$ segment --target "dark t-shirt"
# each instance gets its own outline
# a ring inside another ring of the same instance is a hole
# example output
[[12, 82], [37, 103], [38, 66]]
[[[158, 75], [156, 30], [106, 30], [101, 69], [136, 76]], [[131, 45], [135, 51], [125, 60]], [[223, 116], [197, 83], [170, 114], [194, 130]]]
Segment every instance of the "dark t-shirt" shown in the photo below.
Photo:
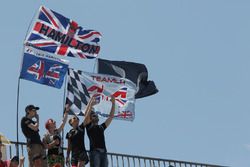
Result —
[[90, 146], [90, 151], [101, 149], [105, 151], [105, 152], [107, 151], [106, 148], [105, 142], [104, 131], [106, 128], [105, 122], [100, 125], [95, 125], [91, 123], [86, 126], [87, 132], [88, 138], [89, 136]]
[[71, 129], [66, 135], [66, 139], [70, 140], [72, 153], [72, 156], [74, 156], [74, 154], [77, 154], [83, 151], [86, 151], [85, 146], [84, 140], [85, 130], [83, 123], [75, 129]]
[[27, 140], [27, 144], [42, 144], [39, 133], [39, 131], [35, 131], [28, 127], [29, 124], [35, 124], [35, 123], [32, 119], [25, 117], [23, 117], [21, 121], [21, 125], [22, 131], [25, 136]]

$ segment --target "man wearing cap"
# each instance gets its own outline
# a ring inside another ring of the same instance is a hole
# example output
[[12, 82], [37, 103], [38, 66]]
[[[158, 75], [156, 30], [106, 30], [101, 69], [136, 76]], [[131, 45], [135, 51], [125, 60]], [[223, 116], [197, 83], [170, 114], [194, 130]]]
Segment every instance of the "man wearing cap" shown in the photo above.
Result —
[[[33, 105], [27, 105], [25, 109], [26, 115], [22, 118], [21, 123], [21, 125], [22, 131], [27, 140], [27, 148], [29, 163], [29, 167], [32, 167], [33, 165], [33, 160], [32, 162], [33, 156], [34, 154], [38, 154], [42, 155], [43, 158], [42, 167], [47, 167], [47, 164], [45, 150], [42, 142], [40, 138], [39, 131], [39, 114], [38, 116], [37, 111], [40, 108]], [[34, 117], [36, 121], [32, 120]]]

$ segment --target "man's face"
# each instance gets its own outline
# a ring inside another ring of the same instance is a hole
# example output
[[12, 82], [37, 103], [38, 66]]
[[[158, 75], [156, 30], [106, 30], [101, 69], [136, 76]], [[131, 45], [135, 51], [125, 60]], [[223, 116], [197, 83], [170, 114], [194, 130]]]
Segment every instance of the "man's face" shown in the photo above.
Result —
[[91, 116], [91, 121], [94, 123], [98, 123], [99, 122], [99, 118], [97, 114], [96, 113], [92, 113]]
[[29, 113], [31, 117], [33, 117], [37, 114], [37, 110], [35, 109], [31, 109], [33, 110], [29, 110]]
[[77, 127], [79, 124], [79, 118], [75, 116], [74, 115], [71, 119], [71, 124], [73, 127]]

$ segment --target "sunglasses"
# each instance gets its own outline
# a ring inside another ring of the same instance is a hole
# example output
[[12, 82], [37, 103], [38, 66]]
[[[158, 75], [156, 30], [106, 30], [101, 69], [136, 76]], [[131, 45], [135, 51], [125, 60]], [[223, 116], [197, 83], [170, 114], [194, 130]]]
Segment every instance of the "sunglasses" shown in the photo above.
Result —
[[93, 114], [92, 117], [99, 117], [95, 114]]

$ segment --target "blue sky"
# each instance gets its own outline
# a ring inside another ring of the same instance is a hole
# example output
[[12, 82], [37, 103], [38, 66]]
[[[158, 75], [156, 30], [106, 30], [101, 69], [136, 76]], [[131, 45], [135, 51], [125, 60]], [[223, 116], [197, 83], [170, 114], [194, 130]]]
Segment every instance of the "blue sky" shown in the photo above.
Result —
[[[159, 90], [158, 94], [145, 98], [136, 100], [136, 117], [134, 122], [114, 121], [105, 134], [108, 151], [113, 152], [180, 160], [225, 165], [236, 167], [250, 167], [250, 135], [249, 131], [250, 117], [250, 65], [250, 20], [250, 2], [245, 0], [186, 0], [130, 0], [122, 1], [112, 0], [102, 1], [94, 0], [90, 1], [82, 0], [69, 1], [65, 0], [55, 1], [24, 1], [4, 0], [0, 7], [1, 29], [0, 33], [1, 41], [0, 47], [2, 56], [0, 67], [2, 76], [0, 90], [2, 94], [1, 99], [2, 113], [0, 119], [1, 126], [0, 131], [12, 140], [16, 140], [16, 108], [17, 84], [22, 56], [22, 44], [30, 22], [40, 5], [44, 5], [76, 21], [83, 27], [100, 31], [103, 35], [101, 42], [100, 58], [115, 60], [126, 60], [145, 64], [149, 72], [149, 79], [154, 80]], [[41, 117], [40, 134], [45, 134], [44, 122], [51, 117], [60, 122], [62, 114], [63, 96], [63, 89], [58, 90], [21, 79], [20, 87], [19, 114], [20, 120], [24, 113], [24, 109], [27, 104], [32, 103], [41, 107], [39, 112]], [[94, 60], [69, 59], [72, 67], [87, 71], [93, 71]], [[25, 141], [21, 131], [19, 131], [20, 141]], [[70, 129], [67, 124], [66, 130]]]

